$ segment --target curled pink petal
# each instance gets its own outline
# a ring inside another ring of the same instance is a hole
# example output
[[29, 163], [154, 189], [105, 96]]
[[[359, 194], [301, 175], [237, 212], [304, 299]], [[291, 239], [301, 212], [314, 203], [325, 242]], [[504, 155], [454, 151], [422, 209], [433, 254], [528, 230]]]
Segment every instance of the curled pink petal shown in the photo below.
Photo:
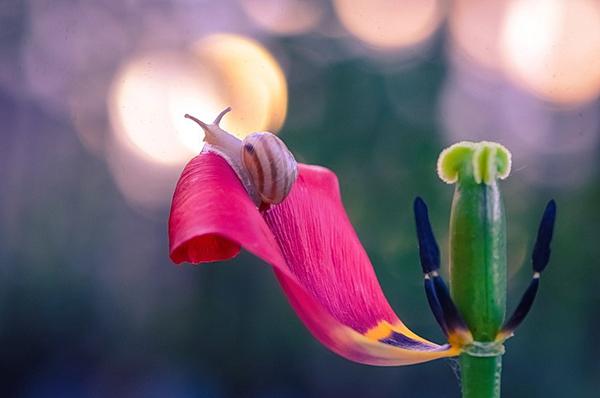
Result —
[[227, 259], [236, 255], [241, 246], [271, 264], [291, 304], [307, 327], [319, 341], [338, 354], [357, 362], [379, 365], [397, 365], [417, 363], [458, 354], [458, 349], [434, 344], [414, 334], [400, 321], [385, 298], [368, 257], [347, 217], [340, 198], [337, 179], [331, 171], [317, 166], [299, 165], [299, 176], [289, 196], [279, 205], [273, 207], [263, 215], [254, 206], [235, 174], [224, 160], [215, 154], [203, 153], [192, 160], [186, 167], [177, 185], [173, 200], [169, 228], [171, 259], [177, 263], [185, 261], [194, 263]]
[[249, 251], [270, 263], [284, 263], [283, 259], [272, 234], [231, 168], [221, 157], [212, 153], [204, 153], [191, 160], [185, 168], [177, 184], [173, 198], [169, 223], [170, 256], [173, 262], [178, 263], [185, 262], [196, 263], [220, 261], [234, 257], [239, 253], [241, 242]]

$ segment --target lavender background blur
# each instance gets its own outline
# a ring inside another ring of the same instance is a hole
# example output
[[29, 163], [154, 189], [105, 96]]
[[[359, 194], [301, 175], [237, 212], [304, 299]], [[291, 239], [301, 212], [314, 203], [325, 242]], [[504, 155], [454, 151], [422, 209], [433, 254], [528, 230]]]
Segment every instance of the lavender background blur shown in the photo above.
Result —
[[458, 397], [459, 391], [449, 360], [402, 368], [376, 368], [353, 364], [332, 354], [313, 340], [288, 306], [269, 269], [247, 253], [225, 264], [197, 267], [172, 265], [168, 258], [166, 226], [172, 189], [185, 162], [202, 148], [202, 132], [181, 116], [187, 111], [208, 120], [228, 104], [235, 108], [224, 126], [242, 136], [256, 130], [277, 130], [301, 161], [325, 165], [338, 174], [346, 207], [393, 307], [414, 331], [441, 342], [442, 338], [429, 311], [422, 289], [410, 208], [414, 195], [423, 195], [430, 204], [434, 226], [444, 250], [452, 189], [436, 179], [435, 162], [440, 149], [458, 140], [495, 140], [514, 152], [513, 173], [502, 185], [509, 219], [510, 311], [530, 278], [528, 259], [539, 215], [547, 199], [555, 197], [560, 208], [553, 257], [532, 314], [508, 345], [504, 363], [504, 397], [593, 397], [600, 387], [600, 291], [597, 285], [600, 213], [600, 3], [596, 0], [518, 0], [514, 1], [368, 0], [95, 1], [2, 0], [0, 10], [0, 395], [24, 397], [355, 397], [373, 396]]

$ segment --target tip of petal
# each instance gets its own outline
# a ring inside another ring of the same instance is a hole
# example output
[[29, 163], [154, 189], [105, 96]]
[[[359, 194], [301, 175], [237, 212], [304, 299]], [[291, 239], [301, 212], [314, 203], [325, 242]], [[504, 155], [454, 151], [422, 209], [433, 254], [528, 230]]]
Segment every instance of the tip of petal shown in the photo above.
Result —
[[364, 335], [359, 334], [353, 331], [348, 331], [346, 336], [351, 342], [346, 350], [342, 355], [354, 361], [370, 365], [383, 366], [399, 366], [416, 364], [431, 361], [437, 359], [456, 356], [460, 354], [461, 348], [455, 346], [447, 345], [438, 346], [419, 343], [415, 346], [407, 346], [402, 344], [396, 345], [394, 341], [385, 342], [374, 340]]
[[170, 253], [170, 259], [176, 264], [187, 262], [195, 264], [210, 262], [221, 261], [233, 258], [240, 252], [240, 245], [236, 244], [229, 240], [213, 234], [198, 236], [173, 247]]
[[177, 184], [173, 198], [169, 220], [170, 259], [177, 264], [184, 262], [197, 263], [219, 261], [229, 259], [237, 255], [240, 250], [239, 240], [235, 239], [228, 233], [231, 222], [223, 222], [224, 219], [233, 218], [234, 214], [256, 212], [255, 217], [259, 217], [258, 213], [233, 171], [220, 156], [208, 153], [196, 157], [187, 164]]
[[329, 193], [334, 193], [337, 195], [337, 199], [340, 199], [339, 181], [335, 173], [329, 169], [321, 166], [302, 164], [298, 164], [299, 171], [303, 179], [313, 187], [319, 187], [320, 189]]

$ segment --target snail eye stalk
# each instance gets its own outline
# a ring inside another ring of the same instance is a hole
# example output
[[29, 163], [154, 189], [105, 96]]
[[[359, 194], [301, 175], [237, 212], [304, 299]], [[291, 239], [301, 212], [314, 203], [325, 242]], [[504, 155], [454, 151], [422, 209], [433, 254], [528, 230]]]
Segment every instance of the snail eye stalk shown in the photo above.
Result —
[[447, 286], [443, 279], [439, 274], [440, 262], [440, 255], [439, 248], [432, 230], [428, 214], [428, 210], [424, 201], [420, 197], [416, 197], [413, 205], [419, 248], [421, 266], [424, 274], [424, 285], [428, 302], [436, 320], [447, 337], [454, 335], [461, 336], [466, 336], [466, 340], [470, 338], [470, 333], [466, 324], [459, 312], [449, 293]]
[[542, 272], [546, 267], [549, 261], [551, 251], [550, 246], [553, 234], [556, 216], [556, 204], [554, 200], [550, 200], [547, 204], [538, 228], [538, 232], [532, 255], [532, 261], [533, 277], [528, 287], [524, 293], [519, 303], [510, 317], [505, 323], [500, 331], [496, 340], [503, 340], [511, 336], [516, 329], [523, 321], [529, 312], [535, 299], [539, 286], [539, 280]]

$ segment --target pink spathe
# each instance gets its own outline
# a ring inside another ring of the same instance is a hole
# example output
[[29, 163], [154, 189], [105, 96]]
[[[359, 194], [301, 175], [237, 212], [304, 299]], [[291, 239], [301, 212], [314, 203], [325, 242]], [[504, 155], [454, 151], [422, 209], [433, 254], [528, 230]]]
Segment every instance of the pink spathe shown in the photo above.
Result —
[[[396, 315], [385, 298], [368, 257], [349, 221], [341, 201], [337, 179], [334, 173], [322, 167], [300, 164], [298, 178], [289, 195], [282, 203], [261, 214], [247, 194], [237, 176], [224, 159], [214, 153], [202, 153], [190, 161], [184, 170], [175, 190], [169, 223], [170, 257], [176, 263], [186, 262], [195, 263], [219, 261], [235, 257], [242, 247], [272, 265], [276, 275], [290, 303], [307, 327], [319, 341], [335, 352], [353, 361], [377, 365], [396, 365], [411, 364], [456, 355], [458, 351], [449, 346], [440, 346], [421, 338], [406, 328]], [[402, 337], [401, 342], [396, 338], [390, 339], [393, 333]]]

